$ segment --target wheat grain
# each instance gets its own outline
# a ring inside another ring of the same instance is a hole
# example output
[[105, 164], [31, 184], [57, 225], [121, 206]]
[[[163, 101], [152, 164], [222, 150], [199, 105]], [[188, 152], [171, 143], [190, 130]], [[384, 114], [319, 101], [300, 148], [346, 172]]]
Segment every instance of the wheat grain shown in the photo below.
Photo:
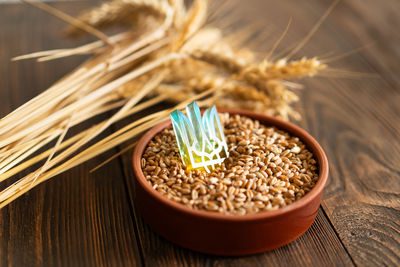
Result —
[[[102, 28], [120, 23], [130, 26], [134, 24], [136, 25], [140, 17], [146, 17], [150, 16], [162, 19], [167, 15], [168, 11], [171, 7], [167, 1], [163, 0], [158, 1], [156, 0], [115, 0], [104, 3], [97, 8], [95, 8], [79, 16], [78, 19], [82, 22], [97, 28]], [[66, 32], [70, 35], [78, 35], [83, 34], [81, 30], [71, 26]]]
[[221, 121], [225, 128], [225, 133], [229, 149], [232, 154], [222, 165], [209, 174], [195, 170], [186, 170], [181, 161], [172, 129], [165, 129], [151, 140], [144, 152], [142, 159], [142, 170], [147, 180], [155, 190], [174, 201], [181, 203], [191, 208], [236, 215], [240, 215], [264, 211], [274, 210], [290, 204], [302, 197], [313, 188], [318, 179], [318, 169], [312, 154], [299, 139], [275, 128], [267, 128], [257, 121], [237, 115], [220, 114]]

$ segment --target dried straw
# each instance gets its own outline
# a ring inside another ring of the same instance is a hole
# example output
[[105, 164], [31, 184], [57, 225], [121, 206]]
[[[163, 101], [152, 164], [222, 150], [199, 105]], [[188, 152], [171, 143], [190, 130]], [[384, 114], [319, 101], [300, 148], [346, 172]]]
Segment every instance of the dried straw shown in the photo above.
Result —
[[[215, 19], [216, 10], [211, 11], [212, 17], [208, 16], [208, 2], [203, 0], [195, 0], [188, 9], [181, 0], [113, 0], [74, 18], [43, 3], [24, 0], [71, 24], [68, 34], [79, 35], [85, 32], [97, 36], [100, 40], [75, 48], [50, 50], [17, 57], [12, 60], [36, 58], [40, 61], [52, 60], [79, 54], [94, 54], [90, 59], [39, 95], [15, 110], [0, 120], [0, 183], [37, 163], [44, 162], [39, 168], [18, 180], [0, 192], [0, 209], [39, 184], [100, 154], [131, 139], [166, 118], [173, 109], [181, 109], [194, 100], [198, 100], [201, 106], [215, 104], [219, 107], [236, 107], [252, 109], [285, 119], [300, 117], [290, 106], [299, 98], [290, 90], [299, 86], [285, 80], [290, 78], [339, 73], [339, 70], [331, 70], [317, 58], [294, 60], [289, 60], [306, 42], [314, 32], [316, 28], [290, 52], [287, 58], [272, 60], [273, 53], [285, 35], [289, 25], [262, 62], [257, 61], [256, 54], [247, 48], [233, 46], [248, 38], [248, 30], [225, 36], [220, 29], [206, 23]], [[93, 144], [91, 142], [115, 122], [146, 109], [165, 100], [175, 103], [173, 107], [142, 117]], [[69, 129], [98, 115], [118, 109], [110, 118], [68, 137]], [[117, 24], [124, 24], [128, 29], [112, 36], [105, 35], [101, 30]], [[54, 146], [37, 155], [33, 154], [53, 142]]]

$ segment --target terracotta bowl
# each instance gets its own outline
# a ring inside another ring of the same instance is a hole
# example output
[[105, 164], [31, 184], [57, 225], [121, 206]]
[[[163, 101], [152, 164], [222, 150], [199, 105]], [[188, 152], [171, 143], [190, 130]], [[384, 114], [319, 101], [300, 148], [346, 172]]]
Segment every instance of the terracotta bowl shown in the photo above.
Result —
[[249, 111], [235, 110], [220, 110], [219, 112], [244, 115], [257, 120], [267, 126], [274, 126], [300, 138], [313, 153], [317, 160], [319, 168], [319, 179], [315, 187], [302, 198], [281, 209], [246, 215], [227, 215], [205, 211], [194, 210], [168, 199], [159, 193], [146, 181], [141, 168], [140, 160], [147, 145], [154, 136], [165, 128], [171, 126], [171, 121], [165, 121], [154, 127], [143, 136], [137, 145], [133, 155], [133, 165], [135, 176], [135, 190], [136, 204], [140, 213], [153, 230], [167, 239], [183, 247], [210, 254], [225, 255], [244, 255], [262, 252], [282, 246], [294, 240], [304, 233], [312, 224], [317, 214], [321, 200], [323, 188], [325, 187], [328, 177], [328, 162], [324, 151], [314, 138], [310, 136], [307, 132], [293, 124], [271, 117]]

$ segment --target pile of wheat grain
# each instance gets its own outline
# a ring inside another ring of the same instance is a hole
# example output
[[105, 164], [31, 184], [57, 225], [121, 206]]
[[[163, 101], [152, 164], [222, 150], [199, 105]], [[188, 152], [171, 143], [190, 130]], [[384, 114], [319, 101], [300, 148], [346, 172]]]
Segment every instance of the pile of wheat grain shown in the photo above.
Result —
[[221, 114], [221, 121], [223, 125], [230, 155], [221, 166], [210, 173], [196, 170], [187, 170], [181, 161], [173, 130], [169, 128], [156, 135], [149, 143], [143, 155], [141, 165], [145, 177], [155, 190], [170, 199], [194, 209], [241, 215], [246, 214], [274, 210], [285, 206], [301, 198], [314, 187], [319, 178], [317, 165], [313, 155], [299, 139], [273, 127], [266, 127], [258, 122], [244, 116]]

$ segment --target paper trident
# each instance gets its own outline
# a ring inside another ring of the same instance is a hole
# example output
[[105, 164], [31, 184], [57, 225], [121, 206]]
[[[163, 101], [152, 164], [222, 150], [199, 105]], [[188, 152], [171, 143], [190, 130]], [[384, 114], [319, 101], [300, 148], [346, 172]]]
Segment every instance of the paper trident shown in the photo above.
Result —
[[187, 118], [181, 111], [177, 110], [174, 111], [170, 114], [182, 161], [187, 169], [199, 169], [209, 172], [222, 163], [229, 155], [228, 149], [223, 130], [216, 107], [214, 106], [206, 110], [201, 118], [200, 110], [196, 102], [193, 102], [186, 107]]

